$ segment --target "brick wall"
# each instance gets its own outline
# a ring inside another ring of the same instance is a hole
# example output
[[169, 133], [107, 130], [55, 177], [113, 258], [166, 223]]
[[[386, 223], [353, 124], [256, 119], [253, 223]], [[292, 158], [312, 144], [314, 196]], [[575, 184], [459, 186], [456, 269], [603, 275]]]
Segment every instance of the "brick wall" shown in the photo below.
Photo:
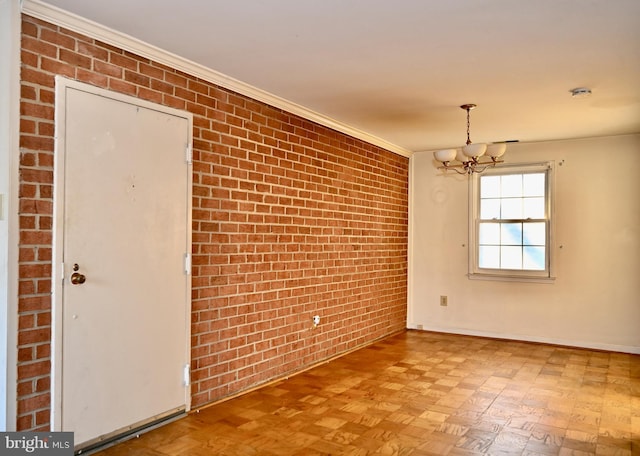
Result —
[[[22, 32], [21, 117], [18, 391], [18, 430], [48, 430], [50, 407], [51, 285], [54, 119], [54, 78], [57, 74], [194, 113], [192, 348], [192, 406], [197, 407], [303, 368], [406, 327], [407, 269], [408, 159], [156, 63], [42, 21], [24, 15]], [[322, 317], [321, 325], [313, 330], [310, 318], [316, 313]]]

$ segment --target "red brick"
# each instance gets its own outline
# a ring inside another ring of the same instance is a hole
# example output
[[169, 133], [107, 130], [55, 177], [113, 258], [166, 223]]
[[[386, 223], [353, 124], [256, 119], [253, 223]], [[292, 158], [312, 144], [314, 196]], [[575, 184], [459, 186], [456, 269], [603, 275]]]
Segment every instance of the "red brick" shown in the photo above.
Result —
[[98, 60], [94, 60], [93, 65], [93, 70], [97, 73], [102, 74], [106, 76], [117, 78], [121, 78], [124, 71], [122, 67], [102, 61]]
[[62, 75], [70, 78], [74, 78], [76, 73], [75, 71], [76, 67], [75, 66], [71, 66], [63, 62], [46, 58], [41, 56], [41, 69], [46, 72], [53, 74]]
[[88, 70], [81, 68], [77, 68], [76, 73], [76, 79], [83, 82], [97, 86], [101, 86], [104, 87], [108, 82], [108, 76], [104, 75]]
[[50, 411], [48, 410], [40, 410], [35, 413], [35, 426], [41, 426], [45, 428], [49, 426], [50, 415]]
[[54, 139], [51, 137], [36, 136], [24, 135], [24, 134], [20, 136], [20, 148], [27, 148], [33, 150], [53, 150], [54, 144]]
[[[39, 199], [22, 199], [19, 205], [21, 214], [45, 214], [49, 215], [52, 214], [52, 202], [47, 200]], [[33, 175], [33, 173], [28, 173], [24, 172], [20, 175], [27, 180], [27, 175]], [[46, 173], [42, 173], [43, 177]], [[30, 182], [34, 182], [31, 179]]]
[[186, 88], [188, 84], [189, 78], [184, 75], [175, 73], [167, 72], [165, 75], [165, 81], [170, 84], [177, 87]]
[[18, 289], [18, 293], [22, 296], [34, 294], [36, 289], [35, 284], [33, 280], [20, 280], [19, 282]]
[[[190, 97], [181, 95], [177, 95], [176, 91], [172, 85], [156, 79], [150, 79], [150, 87], [155, 91], [161, 92], [165, 94], [171, 95], [175, 94], [178, 99], [184, 99], [190, 101], [194, 100]], [[185, 92], [188, 94], [190, 92]]]
[[25, 16], [23, 21], [22, 24], [22, 29], [21, 31], [23, 36], [37, 37], [38, 35], [38, 28], [36, 24], [32, 22], [34, 20], [33, 19]]
[[39, 91], [39, 101], [42, 103], [49, 104], [53, 105], [55, 102], [55, 92], [46, 88], [42, 87]]
[[50, 402], [50, 395], [47, 393], [45, 393], [23, 399], [18, 400], [18, 409], [17, 411], [19, 415], [48, 407]]
[[34, 216], [20, 216], [19, 223], [19, 228], [22, 230], [32, 230], [36, 228], [36, 217]]
[[21, 72], [21, 78], [23, 82], [27, 82], [40, 85], [41, 86], [53, 88], [55, 84], [55, 79], [53, 74], [46, 73], [39, 71], [26, 67], [22, 67]]
[[103, 61], [107, 60], [109, 53], [106, 49], [86, 42], [81, 40], [77, 41], [77, 47], [76, 49], [79, 54], [85, 55]]
[[[18, 357], [17, 359], [19, 363], [33, 361], [35, 357], [34, 351], [34, 347], [22, 347], [24, 348], [19, 348], [18, 353]], [[30, 390], [29, 393], [31, 392]]]
[[150, 87], [150, 78], [146, 76], [135, 71], [125, 70], [124, 73], [124, 77], [125, 81], [138, 85], [145, 87]]
[[60, 33], [56, 30], [51, 29], [42, 27], [40, 34], [40, 39], [45, 42], [50, 43], [58, 47], [64, 48], [68, 50], [72, 50], [76, 48], [75, 47], [76, 40], [70, 36], [66, 36]]
[[49, 119], [53, 120], [54, 112], [53, 106], [46, 105], [34, 103], [24, 101], [21, 104], [21, 115], [29, 117], [35, 117], [40, 118]]
[[[36, 347], [36, 359], [49, 359], [51, 356], [51, 345], [49, 344], [41, 344]], [[48, 377], [45, 379], [48, 381]]]
[[54, 136], [55, 132], [55, 125], [53, 122], [49, 122], [45, 121], [46, 122], [38, 122], [38, 132], [37, 130], [38, 135], [43, 136], [50, 138]]
[[36, 100], [37, 98], [37, 92], [35, 87], [22, 84], [21, 89], [21, 98], [26, 99], [32, 100]]
[[111, 52], [109, 59], [109, 63], [115, 66], [134, 71], [137, 70], [138, 63], [135, 59], [121, 55], [116, 54]]
[[109, 78], [109, 89], [122, 93], [131, 95], [135, 95], [137, 92], [137, 87], [134, 85], [124, 81], [119, 80], [114, 78]]
[[[18, 383], [18, 385], [17, 392], [18, 396], [24, 396], [31, 395], [34, 391], [34, 385], [32, 380], [22, 382]], [[20, 361], [20, 357], [19, 355], [19, 359]]]
[[33, 429], [35, 421], [34, 416], [35, 415], [29, 414], [27, 415], [19, 416], [16, 422], [16, 429], [19, 431], [29, 431]]
[[[54, 75], [59, 74], [105, 88], [194, 113], [192, 330], [193, 406], [198, 406], [287, 374], [404, 328], [406, 317], [407, 219], [408, 159], [177, 71], [36, 19], [25, 17], [23, 22], [20, 214], [21, 218], [19, 279], [20, 352], [19, 430], [40, 429], [48, 427], [51, 342], [51, 272], [53, 191]], [[307, 332], [310, 316], [319, 311], [323, 319], [323, 332]]]
[[18, 344], [23, 345], [46, 342], [50, 340], [51, 330], [50, 328], [42, 328], [38, 329], [24, 330], [19, 331], [18, 338]]
[[49, 374], [51, 366], [49, 360], [39, 361], [31, 363], [19, 364], [18, 367], [18, 379], [27, 379], [41, 376]]
[[21, 245], [50, 245], [52, 241], [52, 233], [48, 232], [36, 231], [24, 231], [20, 233], [20, 241]]
[[42, 310], [47, 310], [51, 308], [51, 296], [25, 296], [19, 298], [18, 303], [18, 311], [21, 312], [37, 311]]
[[146, 88], [140, 87], [138, 90], [138, 97], [145, 100], [160, 104], [162, 101], [162, 94], [154, 90], [150, 90]]
[[151, 64], [143, 63], [139, 63], [139, 70], [141, 74], [148, 76], [155, 79], [163, 80], [165, 75], [165, 70], [157, 66]]

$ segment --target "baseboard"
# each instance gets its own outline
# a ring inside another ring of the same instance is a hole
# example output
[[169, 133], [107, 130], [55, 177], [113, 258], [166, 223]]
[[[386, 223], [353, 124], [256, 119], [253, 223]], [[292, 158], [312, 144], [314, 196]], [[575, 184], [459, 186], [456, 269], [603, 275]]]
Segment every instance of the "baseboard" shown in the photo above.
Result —
[[455, 328], [448, 328], [425, 325], [407, 325], [408, 329], [420, 330], [481, 337], [528, 342], [549, 344], [570, 347], [598, 350], [616, 352], [634, 354], [640, 355], [640, 347], [612, 344], [600, 343], [589, 341], [574, 340], [532, 336], [528, 335], [510, 334]]

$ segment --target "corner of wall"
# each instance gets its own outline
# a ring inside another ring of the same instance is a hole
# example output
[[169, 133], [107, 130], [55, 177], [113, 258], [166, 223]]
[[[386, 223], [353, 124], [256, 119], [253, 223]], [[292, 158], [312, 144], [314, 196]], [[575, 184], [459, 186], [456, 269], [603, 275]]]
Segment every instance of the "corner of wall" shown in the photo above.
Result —
[[18, 1], [5, 0], [0, 2], [0, 59], [3, 63], [0, 67], [0, 99], [5, 100], [0, 106], [0, 291], [0, 368], [0, 431], [15, 430], [17, 381], [16, 376], [17, 307], [18, 261], [18, 209], [19, 113], [19, 66], [20, 44], [20, 14]]

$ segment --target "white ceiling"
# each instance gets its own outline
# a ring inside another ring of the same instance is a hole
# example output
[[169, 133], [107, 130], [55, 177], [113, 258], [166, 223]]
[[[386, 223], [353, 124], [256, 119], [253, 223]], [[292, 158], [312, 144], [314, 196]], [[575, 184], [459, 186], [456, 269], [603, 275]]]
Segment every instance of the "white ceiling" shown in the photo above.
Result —
[[[475, 142], [518, 140], [524, 142], [634, 133], [640, 132], [640, 0], [183, 0], [47, 0], [46, 4], [53, 5], [160, 48], [413, 152], [462, 145], [466, 139], [466, 114], [458, 106], [469, 102], [479, 105], [471, 114], [471, 139]], [[593, 92], [589, 98], [572, 99], [569, 89], [588, 86]]]

